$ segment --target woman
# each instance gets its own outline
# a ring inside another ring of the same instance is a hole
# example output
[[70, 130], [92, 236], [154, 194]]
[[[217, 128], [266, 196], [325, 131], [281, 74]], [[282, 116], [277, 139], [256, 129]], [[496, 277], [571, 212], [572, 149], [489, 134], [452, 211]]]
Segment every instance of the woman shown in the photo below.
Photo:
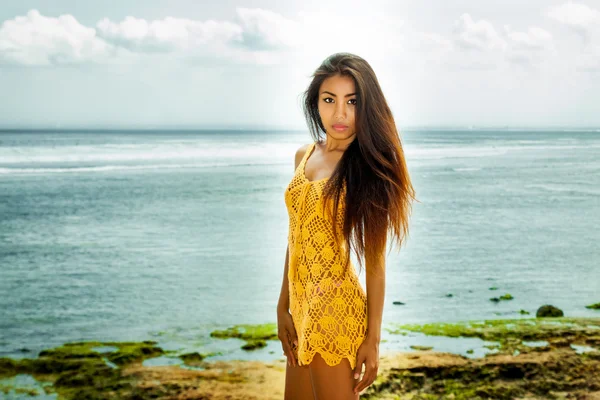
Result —
[[[283, 281], [277, 309], [279, 338], [288, 361], [286, 372], [285, 400], [308, 400], [358, 399], [359, 393], [376, 379], [379, 361], [379, 344], [385, 288], [385, 252], [389, 229], [400, 246], [407, 234], [411, 202], [416, 197], [410, 180], [399, 135], [392, 115], [373, 70], [363, 58], [348, 53], [337, 53], [327, 58], [313, 74], [312, 81], [304, 94], [304, 111], [314, 142], [298, 149], [295, 158], [295, 174], [284, 192], [290, 223]], [[353, 248], [361, 266], [366, 263], [366, 293], [360, 284], [350, 256]], [[360, 379], [363, 363], [365, 367], [364, 376]]]

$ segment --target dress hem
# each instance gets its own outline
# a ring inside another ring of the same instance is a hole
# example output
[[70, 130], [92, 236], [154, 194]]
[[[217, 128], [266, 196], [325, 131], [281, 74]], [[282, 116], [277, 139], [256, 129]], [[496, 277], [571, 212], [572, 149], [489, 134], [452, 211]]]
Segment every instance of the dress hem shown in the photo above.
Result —
[[307, 363], [303, 364], [300, 363], [301, 360], [297, 357], [297, 361], [299, 366], [308, 366], [313, 360], [315, 353], [319, 353], [327, 365], [332, 367], [340, 364], [343, 359], [348, 359], [349, 362], [352, 370], [354, 370], [356, 363], [356, 357], [354, 357], [354, 361], [353, 361], [351, 356], [347, 355], [341, 356], [332, 364], [329, 363], [323, 356], [323, 352], [319, 350], [316, 350], [315, 352], [309, 355]]

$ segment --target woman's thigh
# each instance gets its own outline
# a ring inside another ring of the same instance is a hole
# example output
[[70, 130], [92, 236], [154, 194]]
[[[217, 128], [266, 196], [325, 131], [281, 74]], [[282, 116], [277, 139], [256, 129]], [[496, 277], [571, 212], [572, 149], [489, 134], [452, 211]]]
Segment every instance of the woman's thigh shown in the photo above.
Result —
[[293, 366], [287, 365], [286, 371], [284, 400], [314, 400], [313, 391], [309, 369], [309, 366], [305, 365], [301, 366]]
[[347, 358], [344, 358], [338, 365], [332, 366], [328, 365], [318, 352], [316, 353], [312, 361], [309, 365], [310, 375], [315, 395], [315, 400], [355, 400], [359, 399], [359, 395], [353, 393], [353, 389], [358, 380], [353, 379], [353, 371]]

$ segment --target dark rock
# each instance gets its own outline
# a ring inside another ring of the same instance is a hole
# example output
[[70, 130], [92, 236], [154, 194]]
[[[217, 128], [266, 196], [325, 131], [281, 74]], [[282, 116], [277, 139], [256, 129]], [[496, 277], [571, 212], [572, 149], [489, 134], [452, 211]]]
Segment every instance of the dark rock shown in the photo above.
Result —
[[255, 341], [250, 341], [248, 342], [244, 345], [241, 348], [245, 350], [252, 350], [260, 348], [266, 347], [267, 345], [265, 340], [253, 340]]
[[186, 364], [190, 363], [194, 363], [202, 361], [205, 357], [206, 356], [197, 352], [192, 352], [194, 353], [189, 353], [183, 354], [179, 356]]
[[563, 317], [564, 315], [563, 311], [560, 309], [551, 305], [543, 305], [538, 309], [536, 313], [536, 317], [540, 318], [545, 317]]

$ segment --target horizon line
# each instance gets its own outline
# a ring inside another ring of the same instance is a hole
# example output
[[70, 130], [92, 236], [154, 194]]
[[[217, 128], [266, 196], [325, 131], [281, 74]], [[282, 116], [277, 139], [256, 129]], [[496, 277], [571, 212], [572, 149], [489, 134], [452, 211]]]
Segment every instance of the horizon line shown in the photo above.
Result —
[[[208, 126], [149, 126], [145, 127], [141, 126], [117, 126], [103, 127], [81, 126], [53, 127], [46, 126], [34, 127], [18, 127], [0, 127], [0, 132], [4, 133], [9, 132], [22, 132], [41, 131], [45, 132], [68, 131], [94, 131], [98, 132], [121, 131], [163, 131], [167, 132], [178, 131], [194, 131], [198, 132], [203, 131], [259, 131], [268, 132], [283, 131], [304, 132], [308, 131], [308, 128], [297, 128], [265, 126], [261, 127], [255, 126], [238, 127]], [[501, 130], [534, 129], [538, 130], [545, 129], [554, 129], [593, 130], [600, 131], [600, 126], [580, 125], [478, 125], [472, 124], [470, 125], [406, 125], [402, 127], [398, 127], [399, 131], [408, 130], [422, 130], [426, 129], [435, 130], [487, 130], [494, 129]]]

